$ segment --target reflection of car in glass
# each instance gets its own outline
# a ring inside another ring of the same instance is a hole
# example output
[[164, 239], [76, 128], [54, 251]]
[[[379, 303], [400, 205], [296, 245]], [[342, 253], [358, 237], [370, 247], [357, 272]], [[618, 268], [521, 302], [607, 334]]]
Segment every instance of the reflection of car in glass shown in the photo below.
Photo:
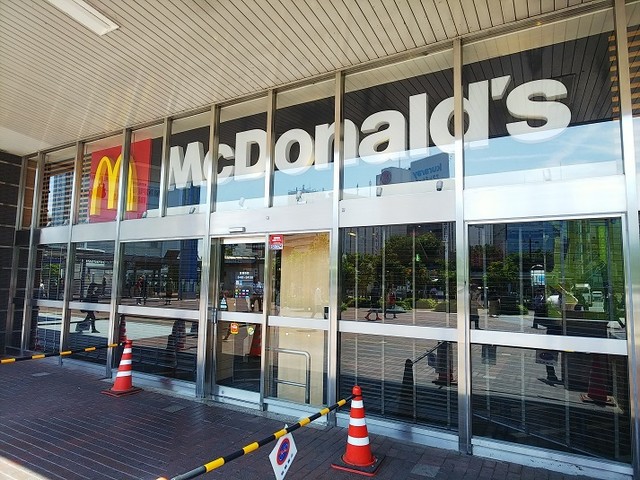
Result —
[[[569, 293], [564, 293], [564, 298], [565, 310], [573, 310], [578, 303], [579, 303], [576, 297]], [[553, 294], [547, 297], [547, 303], [554, 305], [559, 307], [561, 302], [559, 294]]]
[[604, 312], [604, 295], [602, 291], [593, 291], [592, 294], [592, 305], [590, 308], [591, 312], [592, 311]]

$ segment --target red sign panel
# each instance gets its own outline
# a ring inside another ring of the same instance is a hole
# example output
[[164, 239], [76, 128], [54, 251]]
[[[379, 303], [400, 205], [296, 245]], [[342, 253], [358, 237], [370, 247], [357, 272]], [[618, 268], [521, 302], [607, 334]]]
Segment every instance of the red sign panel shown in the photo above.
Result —
[[[91, 222], [115, 221], [117, 209], [117, 194], [120, 181], [121, 146], [117, 146], [91, 153], [91, 174], [89, 216]], [[127, 187], [126, 198], [125, 219], [140, 218], [147, 208], [148, 187], [151, 152], [151, 139], [136, 142], [131, 144], [128, 173], [129, 181]]]
[[283, 248], [284, 239], [282, 234], [271, 234], [273, 235], [269, 235], [269, 249], [272, 250], [282, 250]]

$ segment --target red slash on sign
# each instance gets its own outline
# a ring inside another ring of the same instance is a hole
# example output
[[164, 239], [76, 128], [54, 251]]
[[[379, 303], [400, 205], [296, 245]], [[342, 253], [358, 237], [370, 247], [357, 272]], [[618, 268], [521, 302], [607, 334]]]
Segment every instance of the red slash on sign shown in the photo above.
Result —
[[269, 456], [276, 479], [283, 479], [292, 463], [297, 451], [293, 437], [290, 432], [279, 439]]

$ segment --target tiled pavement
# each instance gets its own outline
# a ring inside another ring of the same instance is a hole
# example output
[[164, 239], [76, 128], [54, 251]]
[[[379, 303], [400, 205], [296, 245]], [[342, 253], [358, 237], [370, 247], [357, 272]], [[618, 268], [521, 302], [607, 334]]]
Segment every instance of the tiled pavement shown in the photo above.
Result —
[[[0, 479], [24, 480], [123, 479], [154, 479], [164, 476], [168, 478], [189, 471], [214, 459], [229, 454], [282, 428], [284, 422], [295, 423], [297, 419], [276, 419], [257, 414], [146, 389], [132, 396], [115, 398], [100, 393], [112, 387], [112, 381], [103, 379], [95, 370], [75, 367], [68, 362], [59, 367], [57, 357], [0, 365]], [[385, 456], [375, 478], [382, 480], [476, 479], [583, 480], [587, 477], [571, 476], [402, 442], [370, 433], [373, 454]], [[286, 479], [355, 479], [366, 477], [332, 469], [331, 464], [345, 452], [347, 432], [346, 428], [311, 425], [293, 432], [298, 451]], [[247, 480], [275, 478], [268, 456], [273, 448], [273, 442], [198, 478], [211, 478]]]

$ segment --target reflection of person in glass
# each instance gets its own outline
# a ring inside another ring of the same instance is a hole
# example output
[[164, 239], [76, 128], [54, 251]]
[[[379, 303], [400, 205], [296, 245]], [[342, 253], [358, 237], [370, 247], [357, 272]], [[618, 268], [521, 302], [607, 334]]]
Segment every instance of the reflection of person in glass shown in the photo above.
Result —
[[[95, 325], [96, 319], [95, 314], [93, 310], [86, 310], [86, 315], [83, 321], [76, 325], [76, 331], [81, 332], [86, 329], [85, 326], [90, 326], [91, 330], [91, 333], [99, 333]], [[91, 303], [98, 303], [99, 300], [98, 295], [98, 284], [91, 282], [87, 289], [87, 294], [84, 301]]]
[[317, 286], [314, 292], [313, 307], [312, 318], [315, 318], [317, 314], [324, 315], [324, 304], [322, 296], [322, 290]]
[[534, 298], [533, 304], [534, 310], [534, 315], [532, 329], [538, 329], [540, 325], [544, 325], [544, 320], [548, 315], [546, 300], [544, 296], [544, 289], [538, 289]]
[[[550, 302], [553, 308], [550, 308], [545, 301], [546, 316], [545, 325], [547, 328], [547, 335], [562, 335], [562, 308], [564, 304], [564, 300], [562, 292], [558, 292], [557, 296], [553, 294], [550, 298]], [[561, 382], [556, 374], [556, 367], [552, 365], [546, 365], [547, 373], [547, 381], [551, 383]], [[558, 361], [560, 357], [556, 351], [555, 356], [556, 361]]]
[[177, 353], [185, 349], [186, 347], [186, 328], [184, 320], [176, 320], [173, 325], [172, 330], [167, 339], [167, 344], [166, 349], [167, 355], [171, 368], [175, 370], [177, 366]]
[[170, 305], [172, 299], [174, 287], [173, 281], [170, 277], [166, 279], [165, 288], [165, 300], [164, 304], [166, 305]]
[[365, 317], [366, 321], [373, 321], [370, 317], [371, 313], [377, 314], [375, 320], [381, 320], [381, 317], [379, 316], [380, 308], [380, 287], [376, 282], [371, 289], [370, 296], [370, 307]]
[[390, 312], [393, 314], [393, 319], [397, 318], [396, 311], [396, 299], [397, 301], [396, 292], [393, 284], [388, 290], [386, 299], [387, 303], [384, 313], [384, 318], [387, 318], [387, 313]]
[[476, 329], [480, 329], [479, 324], [479, 307], [482, 307], [480, 288], [474, 284], [470, 284], [470, 322], [474, 324]]
[[250, 305], [251, 311], [255, 311], [255, 306], [257, 302], [257, 311], [261, 312], [262, 310], [264, 289], [263, 285], [259, 280], [257, 276], [253, 276], [253, 280], [250, 301]]

